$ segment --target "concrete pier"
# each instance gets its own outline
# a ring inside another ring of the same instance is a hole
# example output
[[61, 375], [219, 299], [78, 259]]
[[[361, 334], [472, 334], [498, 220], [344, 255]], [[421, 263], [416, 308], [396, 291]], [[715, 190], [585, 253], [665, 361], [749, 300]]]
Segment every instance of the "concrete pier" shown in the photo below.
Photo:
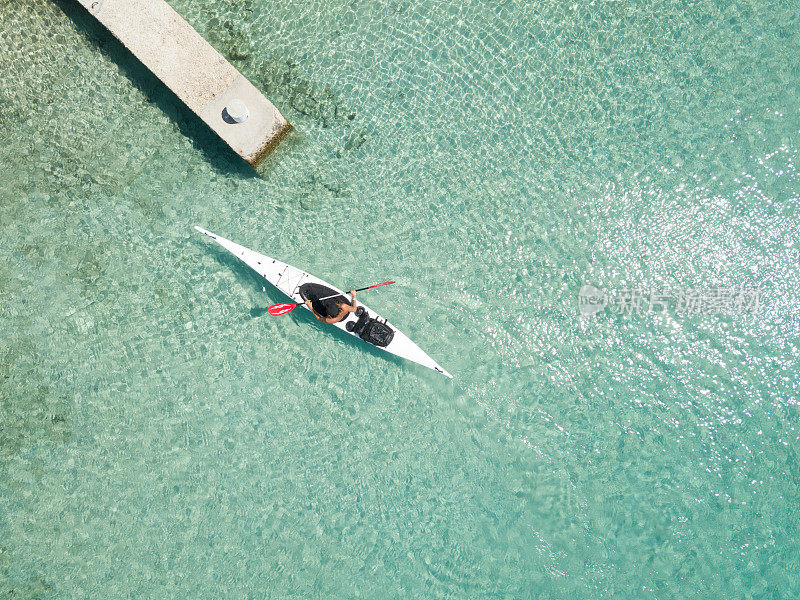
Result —
[[251, 165], [257, 164], [263, 157], [291, 127], [274, 105], [224, 58], [163, 0], [77, 0], [103, 25], [236, 152]]

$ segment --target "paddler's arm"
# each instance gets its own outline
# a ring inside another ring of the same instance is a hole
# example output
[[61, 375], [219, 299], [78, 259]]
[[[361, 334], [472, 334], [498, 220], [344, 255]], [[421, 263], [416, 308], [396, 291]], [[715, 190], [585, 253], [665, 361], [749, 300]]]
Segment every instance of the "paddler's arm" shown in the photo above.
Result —
[[343, 303], [340, 306], [340, 311], [338, 315], [329, 322], [333, 323], [338, 322], [344, 319], [347, 314], [355, 312], [357, 308], [357, 304], [355, 294], [356, 294], [355, 290], [351, 290], [350, 293], [353, 297], [352, 302], [349, 306]]
[[318, 320], [328, 324], [332, 324], [336, 323], [341, 320], [342, 314], [348, 310], [347, 307], [340, 311], [339, 316], [331, 318], [329, 317], [323, 317], [314, 310], [312, 305], [310, 301], [306, 300], [306, 304], [307, 306]]
[[325, 318], [318, 314], [314, 309], [312, 304], [310, 300], [307, 299], [305, 302], [306, 305], [317, 319], [324, 322], [330, 322]]
[[325, 323], [332, 324], [336, 323], [342, 320], [342, 316], [345, 311], [340, 311], [339, 315], [335, 317], [329, 318], [324, 318], [322, 319]]
[[351, 290], [351, 294], [353, 298], [351, 305], [340, 304], [340, 310], [337, 316], [326, 320], [326, 322], [331, 324], [339, 322], [346, 318], [347, 315], [356, 311], [356, 307], [357, 305], [355, 297], [355, 290]]

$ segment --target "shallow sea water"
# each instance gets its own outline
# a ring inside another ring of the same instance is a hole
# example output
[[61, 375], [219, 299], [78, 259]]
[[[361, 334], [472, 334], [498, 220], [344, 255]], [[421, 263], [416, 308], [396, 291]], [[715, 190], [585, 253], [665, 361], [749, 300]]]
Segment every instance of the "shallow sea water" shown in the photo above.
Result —
[[[255, 172], [244, 165], [89, 17], [67, 0], [3, 0], [0, 14], [0, 596], [19, 598], [792, 598], [800, 596], [798, 385], [800, 290], [800, 13], [796, 2], [482, 3], [469, 1], [297, 2], [170, 0], [171, 4], [280, 108], [296, 129]], [[362, 295], [456, 376], [452, 381], [324, 330], [305, 313], [271, 318], [263, 309], [282, 299], [243, 266], [191, 230], [195, 223], [348, 288], [394, 278], [398, 284]], [[576, 297], [584, 283], [605, 289], [755, 287], [764, 293], [758, 314], [579, 314]]]

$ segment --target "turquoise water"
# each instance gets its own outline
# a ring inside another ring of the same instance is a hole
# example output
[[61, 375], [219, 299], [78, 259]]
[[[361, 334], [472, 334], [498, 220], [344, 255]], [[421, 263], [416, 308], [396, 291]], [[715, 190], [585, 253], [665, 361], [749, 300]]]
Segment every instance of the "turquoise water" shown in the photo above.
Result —
[[[255, 172], [245, 166], [79, 8], [67, 0], [6, 0], [0, 4], [0, 227], [0, 596], [12, 598], [794, 598], [800, 596], [798, 360], [800, 353], [800, 13], [796, 2], [492, 3], [418, 0], [372, 3], [170, 0], [171, 4], [274, 101], [296, 129]], [[456, 376], [452, 381], [324, 330], [306, 314], [270, 318], [263, 309], [282, 297], [191, 229], [195, 223], [349, 288], [394, 278], [398, 283], [362, 296]], [[764, 294], [757, 314], [578, 314], [577, 295], [584, 283], [604, 289], [756, 287]]]

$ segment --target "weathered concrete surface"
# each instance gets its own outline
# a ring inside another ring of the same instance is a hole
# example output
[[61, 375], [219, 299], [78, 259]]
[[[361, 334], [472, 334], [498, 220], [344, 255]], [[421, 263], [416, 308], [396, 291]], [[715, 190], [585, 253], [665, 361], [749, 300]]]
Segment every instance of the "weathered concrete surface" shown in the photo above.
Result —
[[[199, 116], [235, 151], [251, 164], [256, 165], [261, 159], [291, 127], [274, 105], [231, 65], [179, 15], [163, 0], [77, 0], [92, 14], [124, 45], [190, 108]], [[242, 124], [223, 118], [223, 108], [233, 99], [244, 100], [250, 116]]]

